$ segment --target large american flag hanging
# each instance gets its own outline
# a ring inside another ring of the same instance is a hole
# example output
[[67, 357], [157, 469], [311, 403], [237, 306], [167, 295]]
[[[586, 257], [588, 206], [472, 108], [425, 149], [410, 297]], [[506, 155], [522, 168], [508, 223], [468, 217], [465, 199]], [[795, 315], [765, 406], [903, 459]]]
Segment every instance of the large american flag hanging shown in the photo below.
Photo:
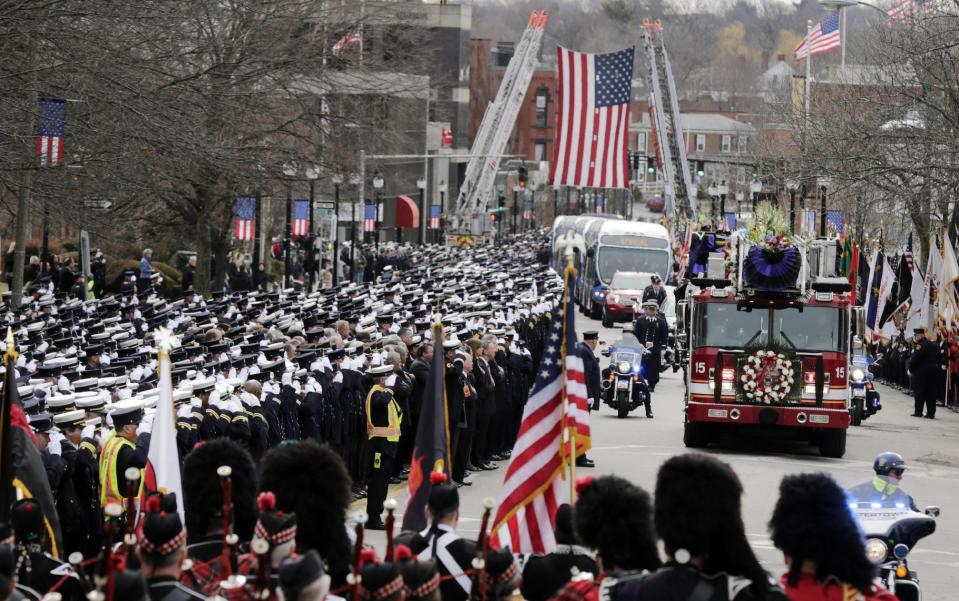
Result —
[[441, 221], [441, 209], [440, 205], [435, 205], [435, 204], [430, 207], [429, 229], [440, 229]]
[[63, 146], [65, 131], [65, 100], [51, 99], [39, 99], [39, 118], [36, 128], [36, 143], [39, 162], [40, 167], [48, 167], [59, 166], [63, 164]]
[[237, 197], [235, 209], [235, 236], [237, 240], [254, 240], [255, 206], [256, 201], [254, 197]]
[[[564, 500], [564, 488], [561, 476], [565, 466], [562, 433], [564, 426], [576, 429], [576, 456], [589, 449], [589, 428], [585, 380], [582, 357], [577, 353], [573, 323], [575, 316], [571, 270], [567, 270], [565, 298], [566, 302], [557, 306], [551, 319], [544, 354], [536, 373], [535, 381], [524, 409], [523, 418], [502, 488], [500, 502], [492, 531], [494, 547], [510, 546], [514, 552], [550, 552], [556, 547], [553, 521], [556, 509]], [[568, 414], [564, 416], [564, 394], [568, 400]]]
[[293, 236], [305, 236], [309, 234], [309, 200], [305, 199], [293, 200], [292, 215], [292, 222], [291, 227]]
[[363, 232], [375, 232], [376, 230], [377, 207], [373, 204], [368, 203], [364, 205], [364, 213]]
[[629, 120], [634, 48], [606, 54], [589, 54], [558, 47], [559, 108], [556, 118], [556, 139], [553, 158], [552, 183], [555, 187], [566, 186], [605, 188], [626, 188], [628, 181], [628, 158], [627, 135]]
[[796, 60], [801, 60], [811, 56], [831, 51], [840, 48], [842, 43], [840, 35], [840, 21], [839, 12], [837, 11], [828, 16], [822, 21], [816, 25], [794, 50]]

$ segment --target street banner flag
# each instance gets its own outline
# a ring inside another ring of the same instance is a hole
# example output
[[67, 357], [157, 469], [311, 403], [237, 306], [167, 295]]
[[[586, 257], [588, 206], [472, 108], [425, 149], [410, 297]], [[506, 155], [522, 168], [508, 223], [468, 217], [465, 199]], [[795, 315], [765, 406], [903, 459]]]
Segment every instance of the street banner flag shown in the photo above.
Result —
[[433, 204], [430, 207], [429, 229], [440, 229], [441, 221], [441, 209], [440, 205]]
[[39, 163], [40, 167], [54, 167], [63, 165], [63, 150], [65, 130], [65, 111], [66, 101], [57, 99], [39, 99], [39, 117], [36, 128], [36, 144]]
[[435, 323], [432, 330], [433, 357], [416, 433], [408, 481], [410, 497], [403, 519], [402, 530], [407, 531], [422, 531], [426, 526], [425, 510], [432, 486], [430, 476], [432, 471], [450, 474], [450, 441], [448, 419], [448, 411], [445, 387], [445, 361], [443, 345], [444, 337], [442, 324]]
[[[565, 302], [557, 306], [551, 317], [544, 355], [536, 372], [535, 380], [525, 407], [518, 436], [505, 477], [492, 533], [493, 547], [509, 547], [515, 552], [547, 553], [555, 549], [554, 518], [556, 509], [564, 500], [564, 488], [561, 481], [564, 469], [563, 428], [571, 425], [576, 428], [576, 456], [589, 449], [589, 433], [588, 412], [585, 406], [585, 381], [581, 375], [576, 375], [577, 366], [582, 369], [582, 358], [573, 349], [563, 357], [564, 350], [575, 336], [569, 327], [575, 314], [570, 283], [572, 270], [567, 269]], [[570, 397], [569, 415], [564, 415], [564, 396]], [[574, 371], [571, 379], [567, 372]]]
[[367, 202], [364, 206], [364, 211], [363, 232], [376, 232], [376, 220], [377, 214], [376, 205]]
[[39, 503], [44, 517], [45, 537], [41, 548], [55, 557], [60, 558], [62, 549], [59, 519], [53, 496], [42, 460], [34, 441], [34, 435], [28, 424], [28, 420], [19, 399], [15, 364], [18, 354], [15, 349], [13, 336], [8, 328], [5, 353], [3, 360], [5, 368], [0, 406], [2, 417], [0, 424], [0, 523], [10, 524], [11, 507], [19, 499], [34, 498]]
[[840, 18], [838, 9], [816, 25], [794, 50], [795, 54], [795, 60], [799, 61], [811, 56], [831, 51], [840, 48], [842, 43], [840, 35]]
[[309, 199], [299, 199], [293, 201], [292, 214], [292, 222], [291, 227], [293, 236], [305, 236], [309, 234]]
[[[172, 334], [161, 328], [157, 333], [156, 342], [158, 349], [158, 399], [151, 434], [147, 465], [145, 469], [143, 490], [144, 500], [147, 494], [151, 492], [176, 493], [177, 499], [183, 499], [177, 441], [176, 416], [172, 394], [171, 363], [169, 352], [176, 342]], [[183, 520], [183, 502], [176, 507]]]
[[235, 230], [235, 236], [237, 240], [241, 241], [254, 239], [254, 231], [256, 204], [256, 199], [253, 197], [236, 197], [235, 218], [236, 223]]
[[558, 46], [559, 107], [556, 113], [556, 143], [554, 147], [553, 164], [555, 168], [551, 170], [552, 185], [557, 188], [565, 186], [625, 189], [629, 180], [628, 157], [628, 133], [634, 53], [634, 47], [607, 54], [580, 53]]

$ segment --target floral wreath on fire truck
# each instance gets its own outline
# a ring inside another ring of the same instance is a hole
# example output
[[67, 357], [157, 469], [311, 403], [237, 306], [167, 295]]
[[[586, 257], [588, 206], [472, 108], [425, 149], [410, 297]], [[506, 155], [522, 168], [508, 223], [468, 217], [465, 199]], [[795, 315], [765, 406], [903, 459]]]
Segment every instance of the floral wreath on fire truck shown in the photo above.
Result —
[[791, 397], [797, 388], [795, 358], [783, 345], [775, 343], [758, 348], [746, 349], [740, 364], [740, 376], [737, 382], [737, 393], [740, 398], [748, 402], [756, 402], [767, 404], [782, 402]]

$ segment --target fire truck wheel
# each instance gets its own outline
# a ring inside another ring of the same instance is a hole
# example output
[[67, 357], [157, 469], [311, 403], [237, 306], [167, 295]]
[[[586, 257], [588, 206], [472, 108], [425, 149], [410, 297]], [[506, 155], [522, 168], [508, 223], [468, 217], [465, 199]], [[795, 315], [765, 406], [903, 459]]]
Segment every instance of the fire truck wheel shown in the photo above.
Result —
[[844, 456], [846, 445], [846, 429], [829, 429], [823, 431], [821, 437], [819, 445], [820, 454], [825, 457], [836, 458], [840, 458]]
[[609, 317], [608, 313], [604, 308], [602, 315], [602, 326], [609, 328], [613, 327], [613, 320]]
[[687, 448], [702, 448], [707, 447], [710, 441], [710, 430], [708, 424], [687, 421], [684, 426], [684, 443]]

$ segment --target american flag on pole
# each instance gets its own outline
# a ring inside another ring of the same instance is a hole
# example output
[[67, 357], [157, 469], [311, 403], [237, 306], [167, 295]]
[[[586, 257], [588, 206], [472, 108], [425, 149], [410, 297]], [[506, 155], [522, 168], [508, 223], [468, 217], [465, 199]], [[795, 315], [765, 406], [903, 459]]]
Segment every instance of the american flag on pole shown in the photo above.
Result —
[[839, 10], [828, 16], [814, 27], [811, 31], [794, 50], [796, 61], [801, 60], [811, 56], [831, 51], [840, 48], [842, 43], [840, 35], [840, 23]]
[[236, 225], [235, 228], [235, 235], [236, 239], [241, 241], [254, 239], [255, 208], [255, 197], [237, 197], [236, 201], [235, 216]]
[[309, 200], [305, 199], [293, 200], [292, 215], [292, 236], [305, 236], [309, 234]]
[[362, 33], [359, 27], [354, 27], [335, 43], [332, 49], [332, 54], [337, 57], [338, 57], [348, 48], [352, 45], [359, 45], [362, 53], [363, 41]]
[[51, 99], [40, 99], [39, 104], [40, 113], [36, 128], [36, 143], [40, 167], [48, 167], [61, 166], [63, 162], [63, 147], [65, 131], [65, 100]]
[[440, 205], [435, 205], [435, 204], [430, 207], [429, 229], [440, 229], [441, 221], [441, 209]]
[[370, 203], [364, 204], [364, 213], [363, 232], [376, 232], [376, 224], [377, 210], [376, 205]]
[[907, 242], [903, 258], [906, 262], [909, 270], [911, 272], [915, 270], [915, 263], [913, 249], [913, 235], [911, 231], [908, 236]]
[[634, 47], [607, 54], [589, 54], [558, 47], [559, 81], [559, 109], [556, 116], [557, 142], [554, 147], [552, 181], [554, 187], [567, 186], [623, 189], [627, 187], [629, 176], [627, 134], [629, 119], [634, 53]]
[[827, 222], [835, 227], [837, 234], [843, 234], [844, 219], [843, 215], [841, 211], [831, 210], [827, 210], [826, 218]]
[[[497, 547], [510, 546], [514, 552], [549, 552], [556, 547], [553, 521], [556, 509], [565, 500], [561, 475], [564, 469], [563, 428], [573, 426], [576, 430], [576, 455], [585, 453], [589, 446], [589, 427], [585, 396], [586, 390], [582, 358], [576, 352], [573, 324], [575, 313], [570, 283], [573, 272], [568, 268], [566, 275], [566, 302], [556, 307], [551, 320], [543, 358], [537, 370], [535, 380], [525, 407], [520, 429], [503, 485], [500, 502], [492, 531], [492, 544]], [[568, 415], [564, 415], [564, 395], [569, 401]]]

